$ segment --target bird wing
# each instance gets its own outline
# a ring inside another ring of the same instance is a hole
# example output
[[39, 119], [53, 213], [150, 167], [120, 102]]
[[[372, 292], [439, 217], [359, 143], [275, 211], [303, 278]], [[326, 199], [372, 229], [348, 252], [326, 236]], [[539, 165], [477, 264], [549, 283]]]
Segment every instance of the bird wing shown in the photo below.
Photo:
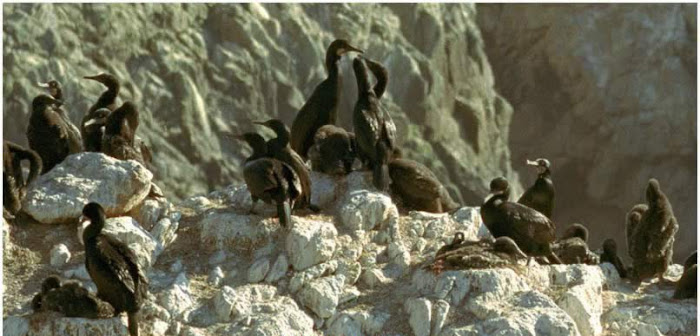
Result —
[[514, 220], [514, 225], [513, 230], [520, 235], [532, 238], [538, 243], [551, 242], [555, 239], [555, 232], [554, 224], [546, 216], [535, 210], [517, 203], [508, 202], [504, 202], [502, 206], [506, 209], [506, 214]]
[[389, 171], [392, 181], [406, 181], [406, 183], [400, 183], [399, 187], [405, 192], [411, 194], [416, 197], [429, 199], [433, 199], [440, 196], [440, 189], [441, 185], [435, 176], [428, 168], [417, 162], [403, 159], [398, 159], [389, 162]]
[[247, 162], [244, 167], [244, 178], [251, 194], [259, 195], [268, 190], [278, 188], [278, 183], [275, 176], [274, 165], [274, 159], [263, 158]]
[[298, 175], [297, 175], [292, 167], [286, 163], [280, 162], [281, 166], [280, 167], [281, 175], [288, 185], [289, 199], [293, 200], [297, 199], [302, 192], [302, 184], [300, 180]]
[[129, 291], [135, 294], [140, 291], [141, 281], [147, 282], [146, 278], [142, 273], [139, 267], [136, 256], [132, 250], [124, 243], [109, 235], [102, 235], [97, 243], [97, 247], [106, 258], [106, 261], [119, 279]]

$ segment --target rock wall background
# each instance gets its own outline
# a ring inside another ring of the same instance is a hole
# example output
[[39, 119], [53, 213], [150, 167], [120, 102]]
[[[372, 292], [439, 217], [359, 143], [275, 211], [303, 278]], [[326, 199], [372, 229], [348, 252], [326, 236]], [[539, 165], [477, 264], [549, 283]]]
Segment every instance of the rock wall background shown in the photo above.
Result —
[[478, 22], [485, 41], [486, 50], [496, 78], [496, 88], [514, 107], [509, 139], [513, 167], [519, 172], [524, 186], [532, 184], [533, 172], [524, 165], [526, 158], [547, 157], [553, 162], [553, 177], [557, 191], [554, 218], [560, 229], [571, 222], [585, 223], [591, 230], [594, 247], [609, 236], [624, 240], [624, 220], [626, 211], [634, 204], [643, 202], [646, 183], [650, 177], [656, 177], [672, 203], [680, 226], [675, 247], [675, 260], [682, 260], [696, 247], [697, 217], [696, 174], [697, 48], [696, 4], [552, 5], [518, 5], [479, 4]]

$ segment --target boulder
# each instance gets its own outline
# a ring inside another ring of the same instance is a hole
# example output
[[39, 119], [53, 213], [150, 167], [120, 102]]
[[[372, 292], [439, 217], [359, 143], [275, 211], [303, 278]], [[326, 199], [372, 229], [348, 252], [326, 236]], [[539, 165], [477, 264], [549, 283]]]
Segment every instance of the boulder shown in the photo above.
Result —
[[404, 309], [409, 315], [409, 319], [408, 321], [413, 331], [414, 335], [419, 336], [430, 336], [431, 322], [431, 311], [432, 305], [430, 301], [424, 298], [410, 298], [404, 304]]
[[64, 244], [57, 244], [51, 249], [50, 254], [50, 264], [55, 267], [60, 267], [66, 264], [70, 260], [71, 254], [66, 245]]
[[207, 249], [215, 249], [220, 250], [225, 248], [232, 249], [252, 250], [267, 243], [274, 231], [280, 228], [275, 219], [262, 219], [261, 217], [244, 215], [233, 212], [208, 212], [201, 221], [197, 224], [200, 228], [200, 241], [202, 246]]
[[302, 219], [294, 221], [293, 226], [286, 239], [286, 249], [290, 264], [297, 270], [303, 270], [309, 267], [329, 260], [335, 251], [336, 245], [335, 239], [337, 235], [337, 231], [331, 223]]
[[178, 316], [184, 312], [194, 304], [190, 287], [190, 282], [185, 273], [184, 272], [179, 274], [170, 286], [158, 294], [158, 303], [164, 308], [173, 316]]
[[326, 277], [306, 283], [297, 295], [300, 303], [311, 310], [318, 316], [325, 319], [331, 317], [336, 311], [345, 281], [344, 276], [340, 275]]
[[63, 223], [76, 219], [81, 216], [84, 205], [90, 202], [96, 202], [102, 205], [108, 217], [120, 216], [127, 213], [142, 202], [148, 194], [153, 174], [137, 162], [132, 160], [124, 161], [115, 159], [100, 153], [86, 152], [77, 154], [71, 155], [50, 171], [40, 176], [28, 189], [22, 205], [24, 211], [38, 221], [46, 224]]
[[396, 220], [398, 217], [398, 211], [395, 205], [392, 203], [391, 198], [384, 194], [365, 190], [356, 190], [350, 192], [340, 209], [338, 215], [340, 224], [345, 228], [352, 231], [362, 230], [369, 231], [387, 224], [391, 220]]

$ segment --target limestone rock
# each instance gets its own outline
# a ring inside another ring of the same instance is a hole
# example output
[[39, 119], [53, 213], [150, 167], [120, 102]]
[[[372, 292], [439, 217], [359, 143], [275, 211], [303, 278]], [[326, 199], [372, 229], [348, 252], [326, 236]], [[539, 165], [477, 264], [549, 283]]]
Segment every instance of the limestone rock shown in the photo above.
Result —
[[192, 294], [190, 288], [190, 282], [185, 273], [183, 272], [178, 275], [172, 284], [158, 295], [158, 303], [163, 307], [168, 310], [172, 316], [178, 316], [187, 310], [194, 302], [192, 298]]
[[84, 335], [107, 336], [119, 336], [128, 335], [126, 317], [122, 318], [101, 319], [71, 318], [60, 317], [61, 314], [45, 313], [19, 317], [17, 316], [3, 319], [3, 335], [12, 336], [23, 336], [34, 335], [39, 336], [62, 335]]
[[343, 203], [339, 211], [339, 220], [342, 226], [353, 231], [359, 230], [368, 231], [377, 228], [390, 220], [398, 217], [398, 210], [389, 197], [384, 194], [362, 190], [357, 190], [350, 193], [347, 200]]
[[286, 250], [289, 257], [289, 261], [295, 270], [303, 270], [309, 267], [329, 260], [335, 251], [336, 245], [335, 239], [337, 235], [337, 231], [333, 225], [329, 223], [302, 219], [295, 220], [291, 231], [288, 234], [286, 240]]
[[250, 216], [242, 215], [232, 212], [213, 212], [207, 214], [198, 225], [201, 227], [200, 236], [200, 240], [203, 246], [210, 248], [222, 249], [225, 247], [229, 248], [252, 249], [267, 242], [273, 231], [279, 228], [278, 224], [263, 220], [256, 216]]
[[345, 281], [344, 276], [340, 275], [322, 278], [310, 282], [305, 285], [298, 294], [300, 303], [308, 308], [321, 318], [329, 318], [335, 313]]
[[157, 243], [153, 238], [149, 232], [144, 229], [131, 217], [117, 217], [113, 218], [108, 218], [104, 228], [103, 233], [113, 236], [128, 246], [135, 254], [138, 259], [142, 270], [147, 270], [155, 260], [160, 251], [157, 250]]
[[84, 152], [67, 157], [64, 161], [47, 173], [42, 175], [33, 183], [29, 187], [22, 206], [23, 210], [37, 220], [45, 224], [62, 223], [76, 219], [81, 215], [84, 205], [90, 202], [96, 202], [102, 205], [108, 217], [120, 216], [126, 213], [143, 201], [148, 194], [152, 177], [152, 173], [133, 160], [123, 161], [112, 158], [100, 153]]
[[424, 298], [412, 298], [405, 301], [404, 308], [409, 315], [409, 324], [416, 336], [430, 336], [431, 318], [431, 311], [432, 305], [430, 301]]
[[70, 260], [71, 254], [66, 245], [64, 244], [57, 244], [51, 249], [50, 254], [50, 264], [55, 267], [60, 267], [66, 264]]
[[261, 258], [253, 263], [250, 268], [248, 272], [248, 283], [254, 283], [259, 282], [263, 280], [267, 274], [270, 268], [270, 261], [266, 258]]
[[272, 266], [270, 270], [265, 279], [266, 282], [271, 283], [275, 282], [285, 276], [287, 271], [289, 267], [289, 263], [287, 258], [285, 254], [280, 254]]

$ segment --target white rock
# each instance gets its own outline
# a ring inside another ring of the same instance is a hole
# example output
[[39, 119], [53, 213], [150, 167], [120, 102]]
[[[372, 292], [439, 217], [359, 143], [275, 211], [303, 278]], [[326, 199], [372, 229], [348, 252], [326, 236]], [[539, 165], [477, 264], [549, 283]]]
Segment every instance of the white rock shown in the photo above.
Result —
[[122, 318], [118, 317], [107, 319], [66, 318], [57, 313], [44, 313], [25, 316], [18, 316], [8, 317], [3, 320], [3, 335], [8, 336], [45, 336], [56, 335], [89, 335], [112, 336], [121, 336], [128, 335], [126, 317]]
[[362, 335], [362, 328], [361, 324], [350, 316], [346, 314], [342, 314], [337, 318], [335, 318], [326, 332], [327, 335], [332, 336], [349, 336]]
[[193, 302], [191, 291], [189, 287], [189, 281], [184, 272], [181, 272], [170, 286], [158, 294], [158, 304], [169, 311], [172, 316], [178, 316], [194, 304], [194, 300]]
[[331, 260], [331, 261], [321, 264], [313, 266], [303, 271], [295, 273], [289, 283], [289, 288], [290, 292], [295, 293], [303, 287], [303, 285], [310, 281], [321, 277], [327, 275], [335, 273], [338, 268], [338, 262], [335, 260]]
[[173, 242], [174, 242], [177, 237], [176, 233], [179, 227], [179, 222], [175, 222], [170, 219], [166, 217], [159, 220], [153, 226], [150, 232], [157, 244], [157, 250], [159, 254]]
[[331, 208], [340, 196], [338, 190], [340, 184], [346, 183], [343, 178], [336, 178], [319, 172], [311, 171], [310, 175], [312, 182], [311, 203], [325, 209]]
[[461, 231], [465, 233], [465, 237], [474, 237], [473, 240], [479, 240], [492, 237], [491, 233], [483, 223], [480, 213], [480, 207], [462, 207], [451, 215], [452, 219], [458, 224], [455, 229], [457, 231]]
[[409, 324], [416, 336], [430, 336], [431, 316], [431, 308], [432, 306], [430, 301], [424, 298], [411, 298], [405, 301], [404, 306], [405, 311], [409, 314]]
[[57, 244], [51, 249], [50, 254], [50, 264], [55, 267], [60, 267], [66, 264], [70, 260], [71, 254], [66, 245], [64, 244]]
[[221, 283], [223, 280], [225, 276], [223, 271], [220, 266], [216, 266], [209, 274], [207, 281], [207, 282], [213, 286], [218, 287]]
[[130, 211], [128, 215], [132, 217], [144, 227], [152, 228], [165, 212], [167, 204], [164, 204], [168, 201], [146, 198], [143, 202]]
[[200, 241], [203, 247], [213, 250], [215, 249], [219, 250], [244, 249], [252, 250], [267, 243], [275, 230], [279, 229], [279, 224], [264, 220], [260, 217], [256, 216], [241, 215], [233, 212], [213, 212], [206, 215], [198, 224], [200, 228]]
[[263, 280], [267, 274], [270, 268], [270, 264], [269, 259], [263, 258], [254, 262], [251, 266], [248, 272], [248, 283], [255, 283], [259, 282]]
[[437, 300], [433, 306], [432, 324], [433, 323], [430, 336], [438, 336], [441, 332], [443, 328], [446, 321], [450, 306], [448, 302], [444, 300]]
[[398, 218], [398, 211], [395, 205], [392, 203], [391, 198], [384, 194], [365, 190], [355, 190], [350, 193], [340, 208], [339, 213], [339, 222], [343, 227], [352, 231], [362, 230], [367, 231], [387, 225], [390, 220]]
[[344, 276], [346, 280], [346, 285], [352, 285], [356, 283], [360, 276], [362, 272], [362, 268], [359, 262], [350, 261], [342, 259], [338, 261], [338, 268], [336, 273]]
[[286, 249], [289, 260], [295, 270], [303, 270], [309, 267], [329, 260], [335, 251], [336, 245], [335, 239], [337, 236], [337, 231], [332, 223], [300, 219], [295, 221], [292, 230], [288, 233], [286, 241]]
[[289, 263], [287, 258], [285, 254], [280, 254], [277, 258], [275, 262], [267, 275], [264, 281], [268, 283], [273, 283], [285, 276], [287, 271], [289, 267]]
[[177, 273], [181, 272], [183, 268], [183, 264], [181, 259], [178, 258], [175, 262], [172, 263], [169, 269], [170, 272], [173, 273]]
[[381, 269], [373, 268], [375, 269], [365, 269], [362, 274], [360, 278], [361, 283], [369, 288], [373, 288], [377, 286], [382, 284], [386, 284], [392, 281], [386, 277]]
[[360, 297], [362, 293], [354, 286], [351, 286], [344, 289], [342, 294], [339, 299], [339, 305], [356, 299]]
[[84, 205], [90, 202], [96, 202], [102, 205], [108, 217], [119, 216], [125, 214], [143, 201], [150, 191], [152, 173], [137, 162], [132, 160], [124, 161], [112, 158], [101, 153], [84, 152], [69, 156], [61, 163], [45, 174], [41, 175], [36, 181], [29, 186], [26, 196], [22, 203], [22, 209], [31, 216], [42, 223], [61, 223], [76, 219], [81, 215]]
[[83, 280], [91, 280], [91, 278], [87, 271], [84, 263], [73, 269], [70, 269], [63, 272], [63, 277], [66, 278], [73, 278]]
[[227, 322], [241, 318], [250, 315], [255, 312], [254, 307], [255, 302], [261, 303], [272, 300], [275, 296], [277, 292], [275, 287], [264, 284], [253, 284], [251, 285], [245, 285], [234, 289], [228, 286], [224, 286], [215, 296], [213, 300], [214, 309], [220, 322]]
[[603, 279], [601, 277], [602, 274], [597, 266], [589, 267], [583, 269], [586, 273], [582, 275], [583, 280], [581, 284], [575, 285], [572, 287], [557, 300], [557, 304], [574, 320], [577, 325], [579, 332], [584, 336], [596, 336], [602, 334], [602, 326], [600, 320], [603, 311], [602, 292]]
[[142, 270], [148, 269], [154, 262], [159, 253], [156, 242], [148, 231], [144, 230], [132, 217], [117, 217], [113, 218], [108, 218], [102, 233], [108, 234], [113, 236], [123, 243], [127, 244], [137, 257]]
[[321, 318], [328, 318], [333, 315], [339, 302], [339, 298], [345, 282], [344, 276], [340, 275], [317, 279], [305, 284], [298, 294], [299, 302], [308, 308]]
[[222, 250], [218, 250], [211, 255], [208, 261], [209, 265], [217, 265], [224, 262], [226, 259], [226, 252]]
[[3, 319], [3, 335], [8, 336], [24, 336], [28, 334], [30, 329], [29, 322], [27, 318], [19, 316], [8, 316]]

